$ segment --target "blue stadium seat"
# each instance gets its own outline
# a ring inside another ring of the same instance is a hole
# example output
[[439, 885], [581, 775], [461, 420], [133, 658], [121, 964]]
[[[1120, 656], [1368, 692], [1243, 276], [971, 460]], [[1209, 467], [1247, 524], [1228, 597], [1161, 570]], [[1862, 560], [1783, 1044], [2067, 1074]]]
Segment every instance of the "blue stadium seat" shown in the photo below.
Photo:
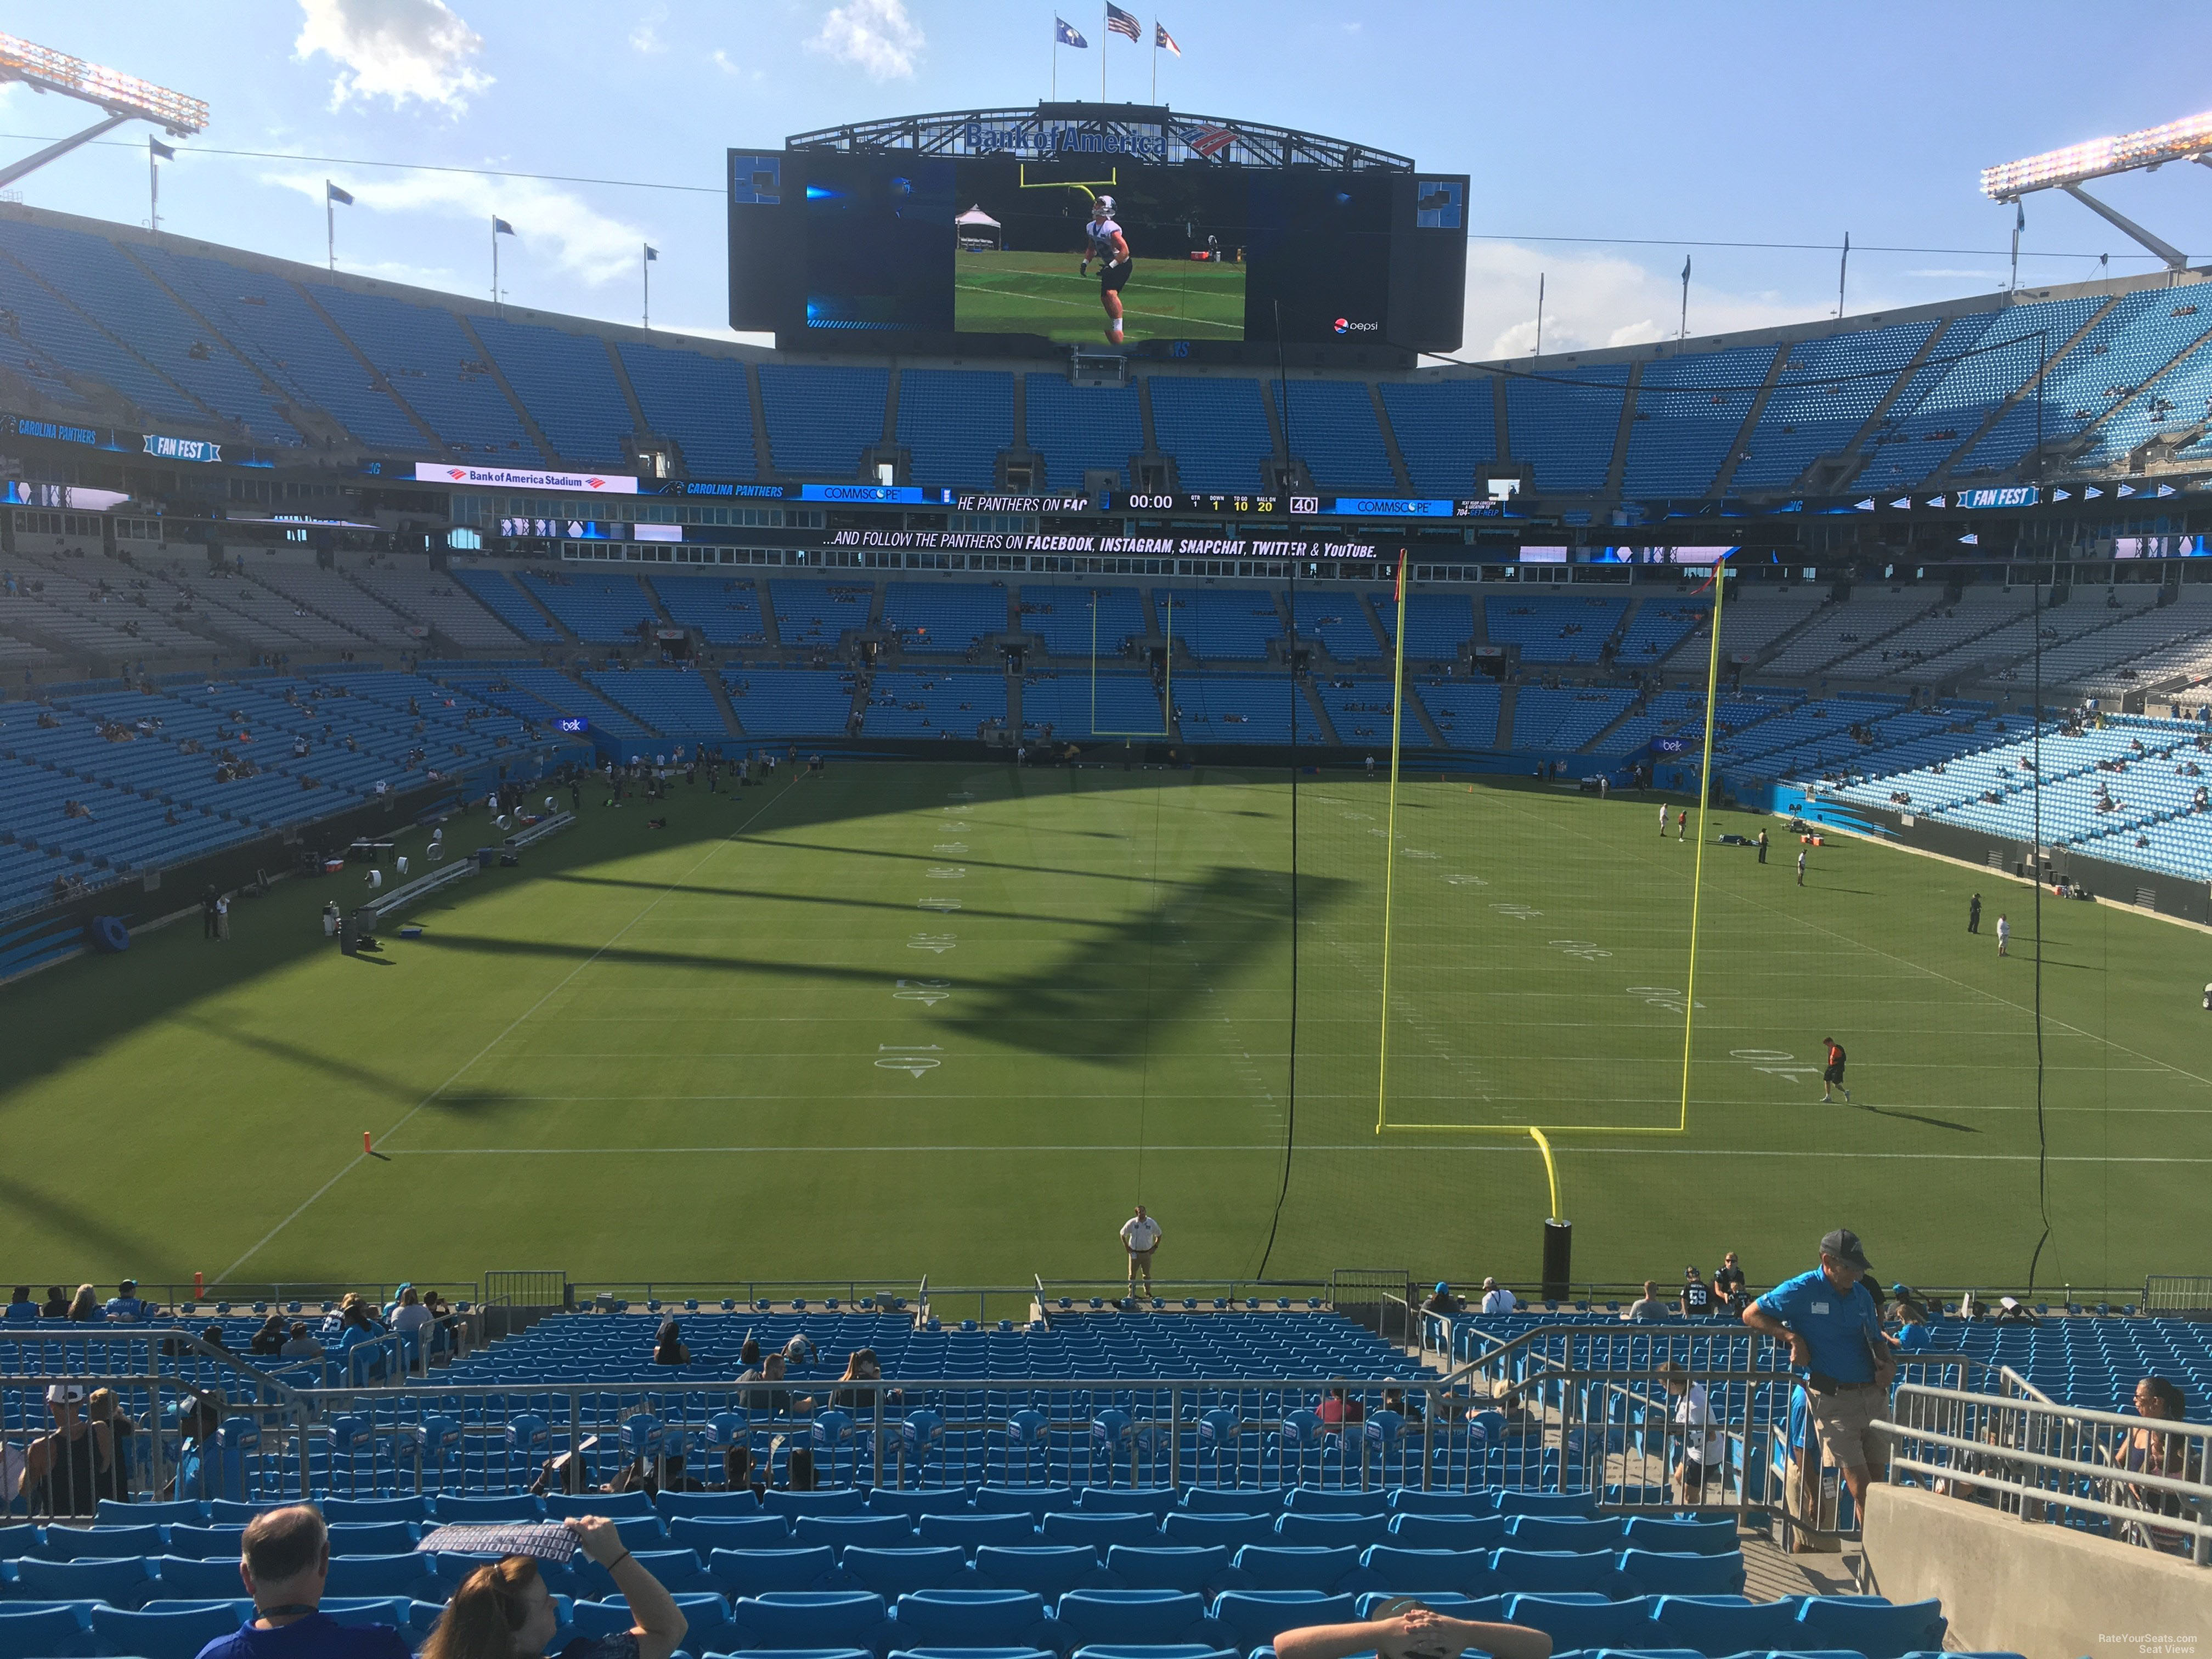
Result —
[[1724, 1554], [1662, 1553], [1632, 1548], [1620, 1551], [1614, 1559], [1628, 1594], [1725, 1595], [1741, 1593], [1745, 1583], [1745, 1563], [1740, 1549]]
[[1305, 1513], [1291, 1509], [1278, 1519], [1277, 1532], [1284, 1545], [1334, 1547], [1341, 1545], [1363, 1547], [1382, 1541], [1389, 1535], [1389, 1516], [1381, 1513]]
[[1062, 1656], [1072, 1656], [1078, 1649], [1097, 1644], [1127, 1645], [1200, 1644], [1210, 1649], [1224, 1645], [1225, 1628], [1208, 1614], [1205, 1601], [1194, 1594], [1164, 1590], [1075, 1590], [1061, 1595], [1056, 1607], [1055, 1647]]
[[1349, 1595], [1329, 1595], [1310, 1590], [1226, 1591], [1214, 1600], [1212, 1614], [1225, 1629], [1229, 1644], [1246, 1652], [1273, 1641], [1282, 1632], [1313, 1625], [1348, 1623], [1357, 1618], [1355, 1598]]
[[332, 1556], [392, 1554], [411, 1551], [418, 1540], [415, 1528], [404, 1521], [336, 1522], [328, 1526]]
[[680, 1519], [741, 1520], [758, 1517], [762, 1512], [757, 1497], [748, 1488], [727, 1492], [663, 1492], [654, 1498], [654, 1507], [664, 1521], [671, 1523], [671, 1534], [674, 1535], [673, 1523]]
[[1708, 1654], [1728, 1654], [1759, 1650], [1788, 1650], [1801, 1639], [1802, 1633], [1796, 1620], [1802, 1597], [1790, 1597], [1771, 1602], [1753, 1602], [1737, 1595], [1697, 1596], [1669, 1594], [1659, 1596], [1654, 1604], [1653, 1619], [1666, 1644], [1692, 1648]]
[[1274, 1515], [1285, 1507], [1285, 1489], [1279, 1487], [1191, 1487], [1184, 1496], [1184, 1508], [1193, 1514]]
[[772, 1592], [737, 1600], [732, 1605], [732, 1621], [737, 1629], [739, 1651], [859, 1647], [886, 1656], [895, 1636], [883, 1597], [865, 1591]]
[[1615, 1555], [1604, 1553], [1539, 1552], [1503, 1548], [1492, 1552], [1491, 1566], [1501, 1592], [1540, 1594], [1564, 1592], [1591, 1592], [1609, 1595], [1620, 1579]]
[[1116, 1544], [1108, 1550], [1108, 1570], [1128, 1588], [1165, 1589], [1212, 1595], [1227, 1588], [1249, 1587], [1247, 1577], [1231, 1565], [1230, 1553], [1225, 1547], [1144, 1547]]
[[969, 1494], [964, 1488], [886, 1489], [877, 1487], [867, 1493], [865, 1512], [871, 1514], [905, 1516], [917, 1526], [922, 1515], [962, 1510]]
[[87, 1618], [73, 1607], [59, 1606], [16, 1611], [0, 1601], [0, 1659], [80, 1659], [94, 1651], [95, 1644]]
[[1536, 1491], [1504, 1487], [1495, 1493], [1497, 1512], [1508, 1516], [1524, 1515], [1595, 1517], [1596, 1511], [1595, 1495], [1587, 1492]]
[[1437, 1515], [1402, 1512], [1393, 1517], [1390, 1529], [1393, 1542], [1401, 1548], [1464, 1551], [1492, 1548], [1505, 1544], [1507, 1519], [1495, 1515]]
[[418, 1496], [358, 1498], [325, 1498], [318, 1500], [318, 1505], [326, 1522], [331, 1525], [378, 1522], [422, 1522], [429, 1517], [428, 1498]]
[[1473, 1492], [1425, 1491], [1401, 1486], [1390, 1491], [1387, 1508], [1399, 1514], [1454, 1516], [1489, 1516], [1498, 1513], [1497, 1493], [1494, 1490]]
[[1528, 1550], [1587, 1552], [1620, 1547], [1623, 1535], [1623, 1518], [1617, 1516], [1595, 1518], [1521, 1515], [1508, 1517], [1505, 1525], [1511, 1547]]
[[978, 1514], [1026, 1514], [1032, 1517], [1033, 1524], [1040, 1525], [1047, 1513], [1073, 1510], [1078, 1506], [1074, 1489], [1064, 1486], [1026, 1488], [1001, 1487], [987, 1485], [978, 1488], [973, 1496], [973, 1507]]
[[24, 1551], [42, 1559], [57, 1561], [93, 1558], [109, 1559], [137, 1555], [159, 1555], [164, 1550], [164, 1529], [158, 1525], [101, 1526], [89, 1529], [56, 1524], [46, 1528], [42, 1544], [34, 1551]]
[[843, 1571], [855, 1580], [859, 1587], [895, 1601], [897, 1597], [915, 1591], [970, 1587], [977, 1582], [963, 1552], [954, 1547], [880, 1548], [855, 1546], [845, 1548], [839, 1560]]
[[1909, 1652], [1940, 1650], [1948, 1625], [1936, 1600], [1895, 1605], [1877, 1597], [1820, 1595], [1807, 1598], [1798, 1614], [1799, 1644], [1804, 1648], [1850, 1649], [1872, 1659], [1901, 1659]]
[[1248, 1577], [1255, 1590], [1267, 1592], [1295, 1590], [1332, 1592], [1346, 1576], [1361, 1569], [1361, 1550], [1349, 1546], [1338, 1547], [1248, 1546], [1237, 1550], [1233, 1559], [1235, 1567]]
[[128, 1502], [104, 1498], [98, 1502], [94, 1523], [100, 1526], [147, 1524], [199, 1524], [206, 1520], [204, 1506], [195, 1499], [165, 1502]]
[[792, 1540], [791, 1527], [785, 1516], [759, 1515], [757, 1506], [751, 1516], [690, 1516], [676, 1518], [668, 1524], [669, 1538], [678, 1546], [698, 1550], [703, 1560], [713, 1550], [775, 1550], [787, 1547]]
[[1202, 1644], [1138, 1644], [1126, 1645], [1097, 1644], [1077, 1649], [1073, 1659], [1243, 1659], [1238, 1650], [1208, 1647]]
[[792, 1517], [810, 1516], [859, 1516], [865, 1510], [866, 1494], [855, 1487], [808, 1492], [770, 1489], [761, 1496], [763, 1511]]
[[[669, 1591], [702, 1593], [717, 1587], [717, 1581], [708, 1571], [695, 1552], [688, 1548], [633, 1551], [636, 1564], [651, 1572]], [[580, 1554], [568, 1565], [571, 1593], [586, 1599], [611, 1600], [621, 1594], [607, 1569]]]
[[544, 1499], [545, 1518], [556, 1521], [592, 1515], [617, 1520], [631, 1518], [643, 1520], [658, 1518], [652, 1495], [641, 1491], [615, 1494], [547, 1494]]
[[494, 1497], [439, 1494], [435, 1500], [436, 1520], [442, 1524], [479, 1524], [507, 1522], [529, 1522], [541, 1519], [545, 1512], [539, 1498], [528, 1493]]
[[837, 1571], [834, 1552], [826, 1547], [777, 1550], [714, 1550], [707, 1560], [707, 1571], [716, 1587], [732, 1601], [777, 1592], [811, 1590], [831, 1580]]
[[1047, 1542], [1063, 1544], [1090, 1544], [1101, 1548], [1117, 1543], [1143, 1546], [1161, 1541], [1160, 1522], [1154, 1516], [1141, 1513], [1054, 1512], [1045, 1516], [1041, 1531]]
[[1656, 1598], [1647, 1597], [1600, 1604], [1532, 1595], [1514, 1595], [1507, 1601], [1507, 1621], [1541, 1630], [1553, 1638], [1555, 1650], [1594, 1649], [1634, 1649], [1656, 1645], [1652, 1618]]
[[1017, 1547], [983, 1545], [974, 1551], [974, 1569], [976, 1583], [983, 1588], [1032, 1590], [1050, 1600], [1073, 1589], [1112, 1587], [1101, 1583], [1102, 1571], [1097, 1549], [1086, 1544], [1079, 1546]]
[[1386, 1497], [1382, 1492], [1343, 1491], [1310, 1486], [1300, 1486], [1286, 1489], [1283, 1495], [1285, 1510], [1299, 1515], [1369, 1516], [1384, 1512], [1388, 1507]]
[[1449, 1590], [1472, 1595], [1492, 1593], [1498, 1586], [1486, 1549], [1407, 1548], [1376, 1544], [1364, 1553], [1361, 1565], [1379, 1576], [1391, 1590], [1406, 1593]]
[[1026, 1513], [1008, 1514], [923, 1515], [916, 1528], [921, 1543], [933, 1545], [955, 1545], [972, 1551], [983, 1544], [1017, 1547], [1034, 1545], [1039, 1540], [1036, 1526]]
[[975, 1648], [979, 1647], [1050, 1647], [1054, 1632], [1047, 1624], [1042, 1597], [1036, 1592], [1008, 1589], [940, 1589], [919, 1591], [902, 1596], [895, 1606], [898, 1646]]
[[1162, 1522], [1163, 1537], [1170, 1544], [1188, 1547], [1222, 1546], [1233, 1550], [1246, 1545], [1268, 1545], [1278, 1541], [1273, 1516], [1177, 1512], [1166, 1515]]
[[160, 1581], [159, 1593], [166, 1598], [201, 1599], [238, 1596], [246, 1594], [240, 1571], [240, 1559], [235, 1553], [229, 1556], [203, 1559], [170, 1555], [158, 1557], [154, 1560]]
[[243, 1621], [236, 1609], [228, 1603], [188, 1611], [133, 1611], [97, 1605], [89, 1611], [92, 1629], [98, 1641], [109, 1653], [136, 1656], [137, 1659], [192, 1659], [205, 1644], [238, 1632]]
[[1146, 1514], [1158, 1519], [1178, 1508], [1182, 1492], [1176, 1487], [1122, 1488], [1086, 1486], [1075, 1489], [1073, 1509], [1083, 1513]]
[[92, 1559], [54, 1562], [24, 1557], [15, 1564], [20, 1599], [52, 1601], [97, 1601], [119, 1607], [135, 1607], [155, 1593], [157, 1586], [145, 1559], [135, 1557], [109, 1559]]
[[1626, 1517], [1623, 1540], [1630, 1548], [1680, 1553], [1724, 1554], [1740, 1548], [1736, 1522], [1732, 1519], [1707, 1520], [1680, 1519], [1642, 1515]]
[[332, 1558], [325, 1591], [331, 1595], [378, 1597], [402, 1596], [416, 1600], [443, 1600], [445, 1592], [430, 1572], [430, 1559], [419, 1553], [408, 1553]]
[[902, 1547], [915, 1541], [915, 1528], [905, 1515], [801, 1515], [795, 1519], [793, 1528], [795, 1539], [802, 1547], [823, 1543], [836, 1549], [853, 1545], [885, 1548]]

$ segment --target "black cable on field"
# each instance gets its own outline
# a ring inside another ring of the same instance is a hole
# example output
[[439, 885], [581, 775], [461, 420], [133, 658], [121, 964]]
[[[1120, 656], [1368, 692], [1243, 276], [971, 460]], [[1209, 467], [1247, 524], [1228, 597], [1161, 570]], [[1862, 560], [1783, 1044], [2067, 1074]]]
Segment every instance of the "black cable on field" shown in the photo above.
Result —
[[[2036, 1063], [2035, 1093], [2038, 1154], [2039, 1212], [2043, 1226], [2028, 1268], [2027, 1290], [2033, 1294], [2039, 1259], [2052, 1231], [2048, 1206], [2045, 1042], [2043, 1005], [2043, 937], [2041, 920], [2043, 842], [2040, 799], [2043, 778], [2040, 744], [2043, 714], [2041, 597], [2039, 582], [2033, 584], [2032, 606], [2034, 636], [2033, 677], [2033, 720], [2032, 744], [2035, 775], [2032, 788], [2034, 895], [2032, 919], [2036, 932], [2033, 986]], [[2047, 334], [2042, 334], [2037, 384], [2037, 437], [2034, 474], [2039, 489], [2043, 469], [2045, 381], [2047, 365]], [[2051, 574], [2055, 582], [2057, 560], [2051, 559]]]
[[[1297, 1033], [1299, 943], [1299, 884], [1297, 721], [1299, 693], [1296, 659], [1296, 596], [1299, 560], [1290, 560], [1289, 631], [1285, 656], [1291, 721], [1290, 812], [1291, 962], [1286, 1090], [1282, 1174], [1266, 1245], [1255, 1278], [1265, 1279], [1289, 1188], [1295, 1139]], [[1285, 455], [1296, 454], [1291, 445], [1291, 412], [1279, 300], [1273, 307], [1279, 362], [1279, 379]]]

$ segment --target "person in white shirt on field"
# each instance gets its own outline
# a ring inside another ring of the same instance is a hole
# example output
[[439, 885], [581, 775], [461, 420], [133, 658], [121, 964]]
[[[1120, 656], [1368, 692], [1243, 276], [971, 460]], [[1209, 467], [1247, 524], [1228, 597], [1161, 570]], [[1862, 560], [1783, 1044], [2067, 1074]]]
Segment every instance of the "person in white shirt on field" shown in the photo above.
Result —
[[1996, 920], [1995, 931], [1997, 945], [1997, 955], [2002, 957], [2008, 956], [2010, 929], [2008, 918], [2001, 913]]
[[1483, 1294], [1480, 1310], [1485, 1316], [1512, 1314], [1518, 1308], [1517, 1299], [1510, 1290], [1499, 1285], [1494, 1278], [1486, 1277], [1483, 1282]]
[[1119, 1229], [1127, 1251], [1128, 1264], [1128, 1286], [1133, 1296], [1139, 1273], [1143, 1276], [1146, 1295], [1153, 1295], [1152, 1262], [1163, 1233], [1158, 1223], [1149, 1215], [1145, 1206], [1139, 1203], [1133, 1216]]

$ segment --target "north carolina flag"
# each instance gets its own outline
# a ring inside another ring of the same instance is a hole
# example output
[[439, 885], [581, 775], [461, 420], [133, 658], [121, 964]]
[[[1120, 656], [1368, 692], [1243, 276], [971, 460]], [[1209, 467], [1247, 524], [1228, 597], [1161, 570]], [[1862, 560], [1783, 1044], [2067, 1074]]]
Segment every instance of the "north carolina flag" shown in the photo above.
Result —
[[156, 159], [174, 159], [177, 153], [173, 148], [149, 136], [149, 154]]
[[502, 219], [494, 216], [493, 221], [493, 232], [495, 235], [503, 234], [512, 235], [516, 234], [511, 224]]
[[1080, 49], [1087, 49], [1087, 40], [1076, 30], [1064, 20], [1055, 16], [1054, 43]]
[[643, 253], [644, 260], [649, 262], [656, 262], [659, 257], [657, 250], [649, 245], [645, 245]]
[[1121, 34], [1134, 43], [1141, 44], [1141, 28], [1139, 21], [1134, 14], [1126, 11], [1107, 0], [1105, 6], [1106, 27], [1110, 32]]
[[353, 205], [356, 199], [351, 193], [331, 182], [326, 180], [326, 200], [338, 204]]
[[1182, 55], [1177, 44], [1163, 26], [1156, 22], [1156, 49], [1166, 49], [1179, 58]]

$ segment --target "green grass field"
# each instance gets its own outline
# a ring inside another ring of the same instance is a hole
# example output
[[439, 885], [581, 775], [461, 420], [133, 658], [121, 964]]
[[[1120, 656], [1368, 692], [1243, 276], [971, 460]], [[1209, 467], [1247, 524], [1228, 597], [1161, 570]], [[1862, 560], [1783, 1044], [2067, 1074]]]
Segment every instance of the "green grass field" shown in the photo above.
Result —
[[[954, 265], [956, 328], [962, 332], [1030, 332], [1062, 342], [1101, 339], [1104, 325], [1096, 264], [1087, 276], [1079, 273], [1079, 253], [960, 252]], [[1122, 291], [1127, 342], [1158, 338], [1242, 340], [1244, 337], [1246, 269], [1243, 264], [1139, 258]]]
[[[427, 937], [349, 961], [323, 940], [316, 914], [358, 878], [295, 881], [236, 909], [234, 942], [206, 944], [191, 920], [0, 990], [1, 1256], [32, 1281], [441, 1279], [505, 1267], [561, 1267], [580, 1280], [830, 1278], [1010, 1284], [1117, 1272], [1115, 1226], [1139, 1197], [1164, 1218], [1164, 1275], [1249, 1275], [1259, 1267], [1294, 1141], [1271, 1276], [1379, 1265], [1461, 1277], [1533, 1277], [1547, 1200], [1541, 1161], [1523, 1133], [1374, 1133], [1387, 786], [1332, 774], [1299, 787], [1296, 1123], [1291, 1123], [1291, 792], [1281, 771], [1050, 770], [918, 763], [848, 766], [732, 797], [680, 789], [665, 834], [587, 794], [580, 827], [414, 914]], [[1583, 1279], [1674, 1278], [1736, 1247], [1756, 1280], [1795, 1270], [1826, 1227], [1854, 1225], [1886, 1279], [2015, 1288], [2039, 1237], [2033, 927], [2027, 890], [1984, 872], [1861, 842], [1818, 848], [1801, 890], [1785, 836], [1763, 868], [1747, 850], [1708, 847], [1688, 1132], [1677, 1123], [1692, 844], [1657, 837], [1652, 802], [1429, 779], [1401, 790], [1391, 969], [1394, 1121], [1550, 1129]], [[2040, 1283], [2112, 1285], [2197, 1265], [2212, 1138], [2202, 933], [2099, 905], [2045, 902], [2043, 983], [2050, 1242]], [[1832, 1033], [1850, 1048], [1855, 1106], [1819, 1105], [1818, 1040]], [[1962, 930], [1973, 888], [2015, 926], [2012, 959]]]

